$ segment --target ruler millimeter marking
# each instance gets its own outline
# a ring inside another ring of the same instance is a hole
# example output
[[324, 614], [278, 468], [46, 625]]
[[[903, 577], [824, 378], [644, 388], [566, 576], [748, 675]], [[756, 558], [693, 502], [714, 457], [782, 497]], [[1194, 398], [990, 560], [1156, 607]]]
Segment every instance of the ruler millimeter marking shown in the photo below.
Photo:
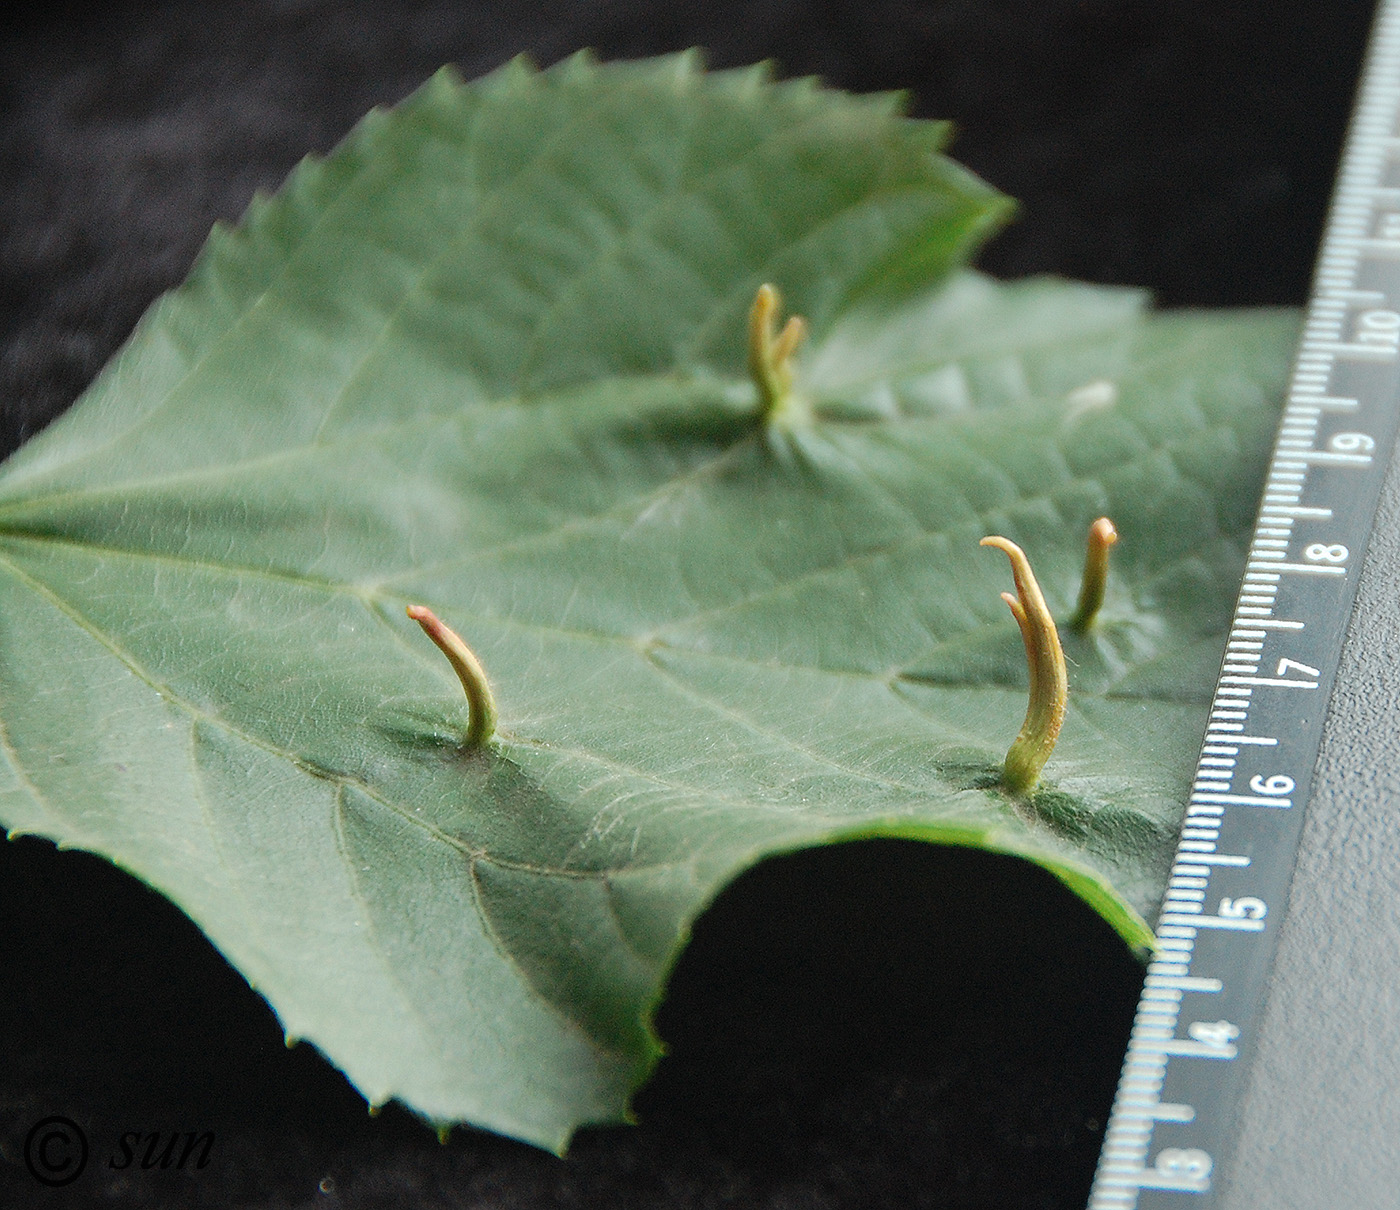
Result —
[[1202, 1210], [1216, 1204], [1223, 1162], [1232, 1154], [1247, 1071], [1298, 848], [1324, 723], [1362, 563], [1400, 421], [1400, 0], [1381, 0], [1314, 279], [1313, 292], [1183, 826], [1157, 929], [1158, 951], [1148, 970], [1089, 1201], [1089, 1210]]

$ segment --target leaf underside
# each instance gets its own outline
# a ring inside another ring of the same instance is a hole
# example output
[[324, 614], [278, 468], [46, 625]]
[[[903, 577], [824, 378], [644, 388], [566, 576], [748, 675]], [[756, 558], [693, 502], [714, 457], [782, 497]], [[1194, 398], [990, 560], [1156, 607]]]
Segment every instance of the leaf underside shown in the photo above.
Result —
[[[1147, 315], [1140, 293], [1038, 280], [1003, 286], [958, 268], [1006, 215], [1007, 202], [938, 153], [946, 128], [902, 118], [893, 97], [855, 98], [749, 71], [706, 74], [688, 56], [604, 68], [581, 56], [543, 74], [517, 63], [469, 86], [442, 72], [392, 113], [373, 112], [329, 159], [308, 161], [234, 228], [217, 227], [186, 284], [159, 302], [79, 404], [0, 471], [0, 823], [109, 857], [178, 902], [275, 1008], [290, 1035], [314, 1041], [375, 1104], [396, 1096], [436, 1123], [468, 1121], [560, 1150], [580, 1123], [618, 1120], [659, 1054], [649, 1017], [694, 918], [727, 881], [767, 855], [857, 837], [912, 837], [1018, 855], [1052, 870], [1137, 946], [1148, 940], [1235, 591], [1296, 319], [1288, 312]], [[1057, 617], [1073, 612], [1088, 523], [1107, 513], [1121, 532], [1101, 621], [1086, 639], [1067, 634], [1072, 706], [1040, 792], [1015, 802], [994, 785], [1025, 708], [1026, 658], [998, 592], [1010, 586], [1004, 558], [976, 543], [995, 531], [1025, 546]], [[787, 434], [764, 433], [745, 372], [744, 315], [759, 283], [773, 280], [812, 327], [796, 371], [818, 419]], [[488, 750], [461, 749], [467, 708], [449, 668], [403, 611], [425, 602], [470, 642], [493, 678], [502, 725]]]

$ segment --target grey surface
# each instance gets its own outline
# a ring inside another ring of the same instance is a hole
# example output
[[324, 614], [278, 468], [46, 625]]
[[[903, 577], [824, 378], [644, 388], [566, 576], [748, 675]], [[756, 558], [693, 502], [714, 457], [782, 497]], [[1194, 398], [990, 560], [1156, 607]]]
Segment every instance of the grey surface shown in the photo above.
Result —
[[1400, 1206], [1400, 447], [1391, 461], [1329, 712], [1301, 847], [1242, 1116], [1242, 1134], [1219, 1201], [1223, 1210], [1385, 1210]]

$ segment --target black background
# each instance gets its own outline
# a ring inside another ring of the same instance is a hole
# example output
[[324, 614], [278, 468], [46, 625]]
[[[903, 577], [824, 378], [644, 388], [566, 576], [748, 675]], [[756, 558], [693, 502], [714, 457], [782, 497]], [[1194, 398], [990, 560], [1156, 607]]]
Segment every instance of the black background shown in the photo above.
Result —
[[[288, 1052], [270, 1010], [171, 906], [101, 861], [30, 839], [0, 846], [0, 1205], [334, 1207], [1082, 1207], [1132, 1014], [1140, 970], [1100, 921], [1043, 873], [1015, 861], [912, 845], [872, 844], [773, 862], [738, 883], [700, 924], [660, 1022], [673, 1051], [638, 1101], [640, 1126], [583, 1131], [566, 1161], [507, 1140], [459, 1129], [444, 1147], [412, 1115], [392, 1107], [373, 1120], [348, 1084], [307, 1045]], [[0, 19], [0, 443], [6, 453], [74, 400], [157, 294], [181, 280], [215, 218], [236, 218], [256, 187], [274, 188], [303, 153], [328, 150], [372, 104], [394, 102], [448, 60], [472, 77], [525, 50], [544, 64], [586, 44], [613, 58], [703, 46], [718, 67], [774, 57], [785, 74], [813, 73], [850, 89], [908, 88], [915, 113], [958, 121], [954, 155], [1024, 203], [1021, 217], [980, 260], [1002, 277], [1044, 272], [1152, 287], [1164, 304], [1302, 303], [1371, 10], [1365, 3], [1143, 3], [1051, 0], [708, 3], [336, 3], [265, 0], [240, 4], [31, 6]], [[92, 1142], [89, 1170], [67, 1190], [44, 1190], [23, 1169], [24, 1134], [49, 1113], [76, 1119]], [[115, 1171], [105, 1161], [127, 1130], [214, 1130], [212, 1162], [198, 1173]]]

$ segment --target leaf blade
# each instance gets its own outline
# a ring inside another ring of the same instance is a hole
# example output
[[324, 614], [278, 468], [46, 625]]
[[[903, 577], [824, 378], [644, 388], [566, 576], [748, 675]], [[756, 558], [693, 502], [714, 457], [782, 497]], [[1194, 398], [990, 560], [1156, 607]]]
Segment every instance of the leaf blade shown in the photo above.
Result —
[[[581, 57], [541, 75], [516, 64], [471, 87], [440, 75], [396, 113], [372, 116], [328, 161], [309, 163], [237, 230], [216, 232], [188, 284], [158, 305], [84, 401], [0, 472], [0, 811], [6, 825], [104, 853], [176, 900], [269, 998], [291, 1033], [314, 1040], [375, 1103], [396, 1095], [435, 1121], [468, 1120], [560, 1150], [578, 1123], [617, 1119], [658, 1054], [649, 1016], [692, 920], [725, 883], [766, 855], [863, 836], [909, 836], [1015, 854], [1051, 869], [1134, 943], [1144, 943], [1202, 710], [1181, 660], [1207, 658], [1228, 614], [1293, 317], [1145, 318], [1139, 295], [1043, 281], [1003, 287], [973, 276], [941, 280], [1007, 210], [994, 193], [936, 154], [946, 130], [896, 118], [891, 99], [857, 100], [747, 72], [705, 75], [687, 58], [605, 69]], [[988, 781], [1024, 709], [1024, 665], [975, 539], [995, 525], [1028, 545], [1053, 605], [1073, 602], [1084, 520], [1108, 504], [1125, 536], [1100, 632], [1076, 647], [1080, 681], [1046, 795], [1014, 803]], [[818, 403], [817, 423], [778, 442], [759, 434], [743, 372], [742, 315], [757, 283], [773, 272], [814, 327], [799, 383]], [[423, 600], [466, 636], [495, 680], [502, 728], [490, 752], [461, 752], [461, 688], [403, 614]]]

